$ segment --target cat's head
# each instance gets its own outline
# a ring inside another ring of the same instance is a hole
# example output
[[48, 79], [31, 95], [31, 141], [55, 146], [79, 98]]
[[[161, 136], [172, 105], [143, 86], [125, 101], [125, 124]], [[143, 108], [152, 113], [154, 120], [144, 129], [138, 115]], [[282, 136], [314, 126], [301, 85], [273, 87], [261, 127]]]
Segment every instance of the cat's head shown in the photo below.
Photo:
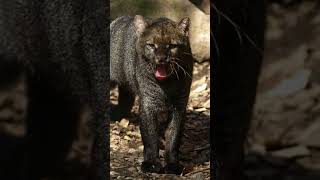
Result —
[[169, 19], [165, 18], [160, 18], [153, 20], [148, 20], [143, 17], [137, 14], [134, 19], [134, 25], [135, 31], [138, 37], [137, 46], [136, 48], [139, 56], [143, 58], [148, 64], [150, 68], [153, 72], [155, 76], [158, 80], [163, 80], [173, 74], [176, 66], [183, 63], [185, 54], [190, 53], [188, 50], [190, 49], [189, 42], [189, 35], [190, 19], [187, 17], [182, 19], [177, 23]]

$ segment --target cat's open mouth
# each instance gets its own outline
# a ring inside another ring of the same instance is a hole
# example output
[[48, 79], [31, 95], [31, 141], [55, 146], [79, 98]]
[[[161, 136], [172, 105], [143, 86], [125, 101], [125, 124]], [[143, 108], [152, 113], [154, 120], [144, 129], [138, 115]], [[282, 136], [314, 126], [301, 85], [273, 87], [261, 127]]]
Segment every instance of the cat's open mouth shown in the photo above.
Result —
[[157, 64], [156, 67], [155, 76], [157, 80], [165, 80], [170, 74], [169, 72], [168, 74], [169, 70], [169, 64]]

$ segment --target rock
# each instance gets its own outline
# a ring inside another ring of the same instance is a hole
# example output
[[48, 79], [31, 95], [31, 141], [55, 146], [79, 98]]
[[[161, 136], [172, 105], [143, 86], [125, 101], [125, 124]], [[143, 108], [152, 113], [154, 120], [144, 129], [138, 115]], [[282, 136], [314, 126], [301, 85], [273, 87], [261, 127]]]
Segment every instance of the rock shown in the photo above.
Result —
[[196, 88], [193, 92], [194, 93], [198, 93], [203, 91], [207, 88], [207, 84], [205, 83], [201, 85]]
[[304, 146], [293, 146], [295, 147], [291, 147], [283, 149], [276, 151], [271, 152], [271, 155], [276, 157], [288, 159], [300, 157], [308, 156], [310, 155], [310, 151]]
[[200, 9], [207, 14], [210, 14], [210, 0], [190, 0], [190, 2], [191, 2]]
[[266, 39], [269, 40], [276, 40], [278, 39], [283, 35], [284, 31], [282, 27], [281, 28], [281, 23], [276, 17], [272, 16], [268, 16], [267, 19], [267, 20], [269, 27], [270, 30], [266, 32]]
[[126, 135], [125, 134], [124, 139], [130, 141], [132, 139], [128, 136]]
[[266, 147], [260, 144], [254, 143], [256, 144], [252, 144], [250, 148], [250, 151], [256, 153], [264, 155], [266, 154]]
[[141, 136], [140, 132], [138, 131], [128, 131], [126, 134], [129, 136], [137, 137], [140, 138]]
[[110, 171], [110, 175], [113, 176], [118, 175], [120, 174], [114, 171]]
[[193, 56], [198, 62], [202, 62], [206, 60], [210, 60], [210, 16], [204, 14], [198, 10], [194, 10], [192, 14], [191, 15], [191, 22], [193, 23], [191, 29], [190, 38], [190, 42], [193, 55]]
[[203, 112], [208, 110], [205, 108], [198, 108], [200, 109], [195, 109], [196, 112]]
[[210, 99], [209, 99], [203, 104], [204, 108], [208, 108], [209, 110], [210, 106]]
[[[320, 64], [319, 57], [320, 59], [320, 52], [319, 50], [317, 51], [312, 53], [312, 56], [310, 61], [310, 65], [309, 65], [312, 70], [311, 79], [311, 81], [319, 84], [320, 82], [320, 77], [319, 79], [320, 72], [319, 68]], [[320, 18], [320, 15], [319, 16]]]
[[270, 90], [270, 91], [266, 93], [266, 96], [273, 97], [279, 96], [283, 97], [291, 95], [305, 88], [309, 80], [309, 79], [311, 72], [311, 71], [307, 69], [304, 69], [297, 72], [291, 77], [283, 81], [278, 85], [274, 88]]
[[187, 109], [189, 111], [193, 111], [193, 107], [188, 104]]
[[[141, 163], [144, 161], [143, 157], [138, 157], [138, 162]], [[140, 150], [140, 147], [139, 148]]]
[[138, 150], [143, 151], [144, 147], [145, 146], [141, 145], [138, 147]]
[[131, 148], [128, 150], [128, 153], [132, 154], [133, 153], [136, 151], [135, 149]]
[[197, 173], [196, 173], [190, 176], [190, 179], [193, 180], [201, 180], [205, 179], [204, 174], [201, 172]]
[[318, 104], [314, 106], [311, 110], [311, 112], [316, 113], [320, 113], [320, 103], [318, 103]]
[[312, 101], [320, 96], [320, 88], [316, 86], [315, 87], [311, 87], [313, 88], [309, 90], [303, 90], [296, 94], [292, 96], [289, 97], [291, 98], [286, 98], [285, 101], [285, 105], [287, 106], [296, 107], [309, 101], [312, 102]]
[[[203, 76], [203, 77], [197, 80], [194, 80], [192, 83], [192, 88], [199, 86], [202, 84], [206, 83], [206, 81], [207, 77], [205, 76]], [[196, 67], [195, 70], [197, 69]]]
[[267, 147], [280, 146], [278, 145], [284, 146], [288, 146], [296, 144], [296, 135], [304, 131], [305, 131], [304, 126], [306, 125], [306, 121], [308, 116], [308, 114], [297, 111], [283, 111], [285, 112], [275, 113], [273, 112], [259, 115], [260, 119], [255, 120], [252, 125], [252, 130], [255, 131], [250, 133], [253, 134], [253, 137], [257, 143], [266, 145]]
[[[278, 59], [277, 61], [273, 61], [273, 62], [267, 65], [262, 69], [262, 73], [259, 79], [261, 86], [258, 88], [262, 91], [265, 92], [270, 90], [282, 83], [282, 81], [294, 76], [297, 72], [302, 70], [305, 69], [310, 69], [305, 67], [305, 60], [308, 56], [307, 51], [308, 47], [304, 44], [290, 51], [288, 56], [283, 56], [283, 50], [279, 49], [280, 52], [276, 53], [271, 57], [268, 58], [274, 58]], [[278, 54], [280, 55], [275, 55]]]
[[135, 167], [131, 167], [127, 169], [129, 170], [128, 171], [132, 172], [136, 171], [136, 168]]
[[14, 114], [11, 109], [7, 108], [3, 109], [0, 111], [0, 119], [3, 120], [8, 120], [13, 118]]
[[121, 127], [126, 128], [127, 128], [129, 124], [129, 120], [125, 119], [122, 119], [119, 124]]
[[298, 109], [301, 111], [305, 112], [311, 110], [314, 105], [314, 102], [312, 101], [307, 101], [303, 103], [298, 105]]

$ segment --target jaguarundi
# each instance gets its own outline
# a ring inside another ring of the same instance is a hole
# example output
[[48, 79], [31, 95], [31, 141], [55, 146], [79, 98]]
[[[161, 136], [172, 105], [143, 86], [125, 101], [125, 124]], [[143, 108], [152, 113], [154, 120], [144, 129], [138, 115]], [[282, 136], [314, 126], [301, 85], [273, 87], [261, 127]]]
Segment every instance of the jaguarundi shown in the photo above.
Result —
[[[190, 18], [184, 18], [177, 23], [164, 17], [152, 19], [137, 15], [134, 17], [123, 16], [118, 18], [111, 23], [110, 28], [111, 47], [110, 58], [111, 63], [110, 68], [110, 80], [118, 85], [119, 92], [118, 105], [111, 113], [111, 120], [119, 120], [127, 115], [130, 111], [136, 95], [139, 96], [139, 122], [144, 148], [144, 160], [141, 167], [143, 172], [148, 172], [178, 174], [183, 170], [183, 166], [179, 163], [178, 154], [180, 142], [180, 138], [183, 127], [192, 78], [193, 62], [189, 41]], [[165, 158], [166, 164], [164, 168], [162, 167], [159, 156], [160, 135], [165, 137]]]

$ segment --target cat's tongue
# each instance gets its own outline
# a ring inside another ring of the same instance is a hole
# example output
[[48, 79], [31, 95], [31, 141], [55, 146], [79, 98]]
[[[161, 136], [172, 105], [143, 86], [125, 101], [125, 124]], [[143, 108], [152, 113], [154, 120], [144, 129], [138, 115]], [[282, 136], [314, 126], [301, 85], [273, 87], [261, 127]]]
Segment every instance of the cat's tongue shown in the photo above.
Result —
[[167, 65], [163, 64], [158, 64], [156, 67], [155, 77], [159, 80], [163, 80], [167, 78]]

